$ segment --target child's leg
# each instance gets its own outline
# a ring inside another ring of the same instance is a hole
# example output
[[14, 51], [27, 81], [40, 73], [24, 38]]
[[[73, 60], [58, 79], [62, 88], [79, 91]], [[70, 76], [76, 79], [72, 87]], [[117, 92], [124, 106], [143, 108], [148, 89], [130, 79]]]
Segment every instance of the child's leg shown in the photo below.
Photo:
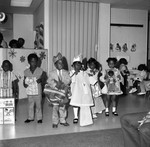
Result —
[[110, 95], [106, 95], [105, 100], [105, 107], [106, 105], [105, 114], [107, 116], [109, 116], [109, 105], [110, 99]]
[[141, 83], [140, 81], [139, 87], [139, 91], [141, 91], [137, 94], [140, 95], [146, 94], [145, 85], [143, 80]]
[[35, 98], [32, 96], [28, 96], [28, 106], [29, 104], [28, 113], [28, 119], [30, 120], [34, 120], [34, 110]]
[[112, 103], [112, 113], [116, 116], [118, 116], [117, 109], [117, 96], [116, 95], [112, 95], [111, 97]]
[[59, 105], [53, 105], [52, 117], [52, 121], [53, 125], [56, 125], [57, 126], [59, 122], [59, 116], [58, 112], [59, 108]]
[[42, 123], [42, 106], [40, 105], [42, 105], [41, 101], [42, 99], [42, 95], [37, 95], [39, 96], [35, 96], [36, 108], [36, 115], [38, 123]]
[[73, 107], [74, 117], [76, 119], [78, 119], [78, 114], [79, 108], [77, 107]]
[[65, 124], [66, 122], [66, 118], [67, 114], [66, 107], [64, 104], [63, 106], [59, 106], [59, 111], [60, 123]]

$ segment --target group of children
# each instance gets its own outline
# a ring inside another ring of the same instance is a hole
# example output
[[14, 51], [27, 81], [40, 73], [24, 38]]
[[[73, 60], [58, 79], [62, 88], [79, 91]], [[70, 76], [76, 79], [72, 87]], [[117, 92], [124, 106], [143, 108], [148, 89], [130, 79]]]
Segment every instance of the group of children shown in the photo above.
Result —
[[[60, 53], [53, 57], [53, 62], [56, 68], [49, 73], [48, 80], [45, 76], [44, 72], [42, 68], [38, 67], [38, 61], [39, 59], [37, 55], [33, 53], [28, 56], [28, 62], [30, 67], [24, 71], [24, 80], [23, 84], [26, 89], [28, 97], [28, 117], [25, 123], [29, 123], [34, 120], [34, 105], [35, 107], [35, 111], [37, 123], [42, 123], [43, 116], [42, 115], [42, 94], [44, 93], [49, 102], [53, 105], [52, 116], [52, 127], [57, 128], [59, 123], [64, 126], [69, 126], [66, 120], [67, 114], [67, 109], [66, 107], [68, 104], [72, 106], [73, 110], [74, 117], [73, 122], [75, 124], [79, 122], [80, 126], [85, 126], [93, 124], [93, 119], [97, 118], [97, 114], [99, 114], [105, 111], [105, 116], [109, 116], [110, 110], [110, 102], [112, 102], [112, 113], [114, 116], [118, 116], [117, 109], [117, 96], [122, 94], [126, 94], [127, 80], [130, 73], [127, 67], [127, 61], [124, 59], [120, 59], [118, 63], [116, 58], [108, 58], [107, 61], [109, 68], [103, 71], [100, 63], [95, 59], [91, 58], [87, 61], [86, 66], [83, 67], [82, 59], [82, 55], [79, 55], [73, 59], [72, 70], [68, 71], [64, 69], [63, 58], [62, 54]], [[11, 63], [7, 60], [5, 60], [2, 65], [2, 72], [1, 78], [3, 82], [7, 81], [11, 79], [12, 83], [11, 85], [12, 91], [13, 96], [17, 98], [18, 96], [17, 82], [18, 82], [17, 78], [13, 73], [11, 78], [8, 73], [11, 72], [12, 74]], [[143, 69], [140, 75], [145, 76]], [[8, 89], [8, 84], [4, 87]], [[102, 99], [102, 94], [104, 96]], [[120, 64], [117, 66], [115, 65]]]

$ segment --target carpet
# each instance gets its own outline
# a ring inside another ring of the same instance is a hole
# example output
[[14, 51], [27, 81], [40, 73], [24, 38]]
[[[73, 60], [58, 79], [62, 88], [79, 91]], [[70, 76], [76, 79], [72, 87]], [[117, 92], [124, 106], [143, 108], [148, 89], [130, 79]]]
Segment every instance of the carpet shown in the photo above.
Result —
[[13, 139], [5, 140], [1, 140], [0, 143], [0, 147], [123, 147], [123, 136], [122, 132], [120, 128], [116, 129], [103, 130], [93, 131], [84, 132], [72, 133], [64, 134], [52, 135], [42, 136], [25, 138]]

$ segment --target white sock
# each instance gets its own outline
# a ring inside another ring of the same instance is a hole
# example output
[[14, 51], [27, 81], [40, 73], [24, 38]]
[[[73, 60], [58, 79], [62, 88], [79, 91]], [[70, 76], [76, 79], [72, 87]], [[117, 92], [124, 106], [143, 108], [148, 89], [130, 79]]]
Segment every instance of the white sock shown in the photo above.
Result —
[[74, 107], [73, 108], [74, 114], [74, 118], [78, 118], [78, 108]]
[[116, 107], [112, 107], [112, 112], [115, 112], [116, 111]]
[[105, 112], [109, 112], [109, 109], [107, 108], [106, 107]]

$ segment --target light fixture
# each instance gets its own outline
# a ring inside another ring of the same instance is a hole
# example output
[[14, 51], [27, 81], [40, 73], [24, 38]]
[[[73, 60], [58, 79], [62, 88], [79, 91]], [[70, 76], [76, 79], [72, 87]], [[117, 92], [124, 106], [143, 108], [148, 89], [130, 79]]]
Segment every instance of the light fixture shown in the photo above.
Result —
[[32, 0], [11, 0], [11, 6], [20, 7], [30, 7], [30, 6], [32, 2]]
[[7, 16], [4, 12], [0, 12], [0, 23], [5, 23], [7, 20]]

